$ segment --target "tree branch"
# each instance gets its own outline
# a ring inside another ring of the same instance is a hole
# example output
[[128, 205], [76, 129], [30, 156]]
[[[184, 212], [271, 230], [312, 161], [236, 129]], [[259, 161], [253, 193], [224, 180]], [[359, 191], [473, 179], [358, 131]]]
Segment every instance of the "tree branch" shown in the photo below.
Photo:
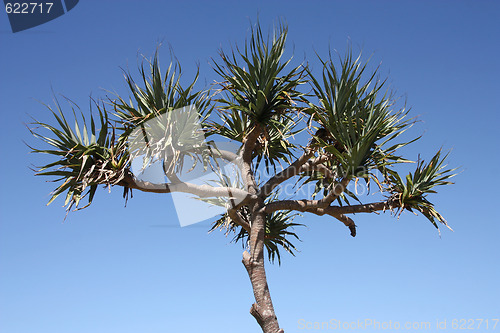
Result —
[[303, 212], [307, 212], [322, 216], [326, 214], [331, 216], [335, 218], [343, 223], [349, 228], [351, 236], [356, 237], [356, 226], [353, 220], [340, 212], [328, 209], [334, 207], [324, 207], [324, 203], [320, 200], [283, 200], [270, 203], [264, 207], [263, 211], [269, 214], [275, 211], [280, 210], [293, 210]]
[[280, 184], [288, 179], [292, 178], [300, 173], [302, 167], [306, 168], [306, 162], [314, 155], [314, 151], [310, 149], [307, 149], [302, 156], [301, 156], [294, 162], [286, 168], [268, 180], [262, 187], [259, 195], [264, 198], [270, 195], [274, 188], [276, 188]]
[[254, 176], [252, 169], [252, 153], [255, 147], [257, 140], [261, 133], [260, 126], [256, 124], [254, 127], [246, 137], [243, 142], [242, 148], [240, 152], [240, 156], [242, 160], [241, 166], [242, 176], [244, 180], [247, 191], [251, 194], [257, 194], [258, 191]]
[[242, 227], [250, 234], [250, 224], [246, 221], [238, 214], [237, 210], [233, 209], [228, 209], [228, 215], [236, 224], [241, 226]]
[[301, 200], [283, 200], [271, 202], [267, 204], [263, 207], [263, 213], [270, 214], [276, 211], [283, 210], [293, 210], [303, 212], [307, 212], [320, 209], [320, 210], [324, 211], [324, 208], [321, 208], [319, 204], [319, 200], [308, 200], [305, 199]]
[[382, 211], [391, 210], [400, 206], [400, 204], [396, 201], [388, 200], [386, 201], [378, 202], [374, 203], [345, 206], [339, 207], [341, 206], [332, 206], [325, 208], [329, 213], [336, 214], [345, 214], [366, 213], [370, 213], [378, 211]]
[[320, 200], [319, 201], [321, 206], [326, 207], [327, 207], [341, 195], [347, 187], [350, 181], [350, 179], [345, 178], [339, 183], [337, 183], [333, 184], [333, 188], [325, 197]]
[[356, 235], [356, 226], [353, 220], [347, 216], [343, 214], [339, 214], [337, 215], [333, 215], [334, 217], [343, 223], [349, 228], [351, 237], [355, 237]]
[[237, 154], [230, 151], [218, 149], [217, 147], [213, 147], [209, 146], [212, 157], [217, 158], [221, 158], [227, 161], [235, 164], [240, 167], [241, 161], [240, 156]]
[[233, 197], [239, 200], [244, 200], [250, 197], [251, 200], [253, 197], [258, 198], [254, 195], [252, 195], [245, 191], [237, 188], [227, 187], [215, 187], [207, 185], [199, 185], [185, 182], [156, 184], [150, 182], [139, 180], [130, 173], [127, 173], [122, 181], [120, 181], [117, 185], [139, 190], [144, 192], [161, 193], [167, 193], [180, 192], [194, 194], [201, 198], [210, 197]]
[[319, 215], [327, 214], [332, 216], [340, 214], [371, 213], [377, 211], [381, 211], [390, 210], [399, 207], [399, 203], [387, 200], [380, 202], [365, 204], [345, 206], [334, 206], [322, 207], [321, 200], [282, 200], [269, 203], [263, 208], [263, 212], [270, 214], [276, 211], [283, 210], [294, 210], [302, 212], [310, 212]]
[[269, 214], [281, 210], [293, 210], [295, 211], [312, 213], [319, 216], [329, 215], [344, 223], [349, 229], [353, 238], [356, 234], [356, 226], [353, 220], [344, 214], [366, 213], [370, 213], [378, 211], [384, 211], [393, 209], [399, 207], [399, 203], [388, 200], [381, 202], [348, 206], [332, 206], [324, 207], [324, 203], [320, 200], [282, 200], [269, 203], [262, 209], [262, 212]]
[[322, 163], [312, 164], [311, 162], [310, 166], [308, 162], [302, 169], [301, 167], [301, 171], [317, 171], [323, 174], [326, 178], [331, 179], [337, 178], [336, 177], [336, 175]]

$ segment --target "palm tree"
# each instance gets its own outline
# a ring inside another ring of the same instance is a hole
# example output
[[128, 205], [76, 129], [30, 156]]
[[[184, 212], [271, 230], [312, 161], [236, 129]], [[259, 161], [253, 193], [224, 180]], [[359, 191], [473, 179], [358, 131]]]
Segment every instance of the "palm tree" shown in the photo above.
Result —
[[[437, 186], [449, 184], [454, 169], [447, 169], [440, 150], [427, 162], [419, 160], [414, 171], [403, 177], [397, 171], [398, 165], [412, 162], [398, 155], [398, 149], [419, 139], [399, 141], [400, 135], [413, 125], [405, 107], [398, 107], [398, 102], [378, 74], [378, 68], [370, 72], [367, 64], [349, 48], [345, 56], [318, 58], [322, 66], [322, 75], [318, 79], [307, 65], [290, 67], [291, 59], [283, 59], [287, 34], [286, 26], [281, 24], [266, 38], [257, 23], [243, 47], [236, 46], [229, 52], [221, 51], [212, 68], [221, 80], [209, 91], [195, 91], [196, 76], [186, 88], [180, 84], [181, 72], [178, 62], [171, 63], [165, 74], [161, 72], [157, 55], [140, 65], [141, 83], [136, 83], [130, 74], [126, 74], [126, 81], [131, 94], [130, 98], [115, 97], [93, 102], [96, 111], [90, 114], [89, 123], [82, 112], [79, 118], [73, 106], [74, 126], [70, 126], [59, 103], [50, 109], [55, 119], [55, 125], [35, 121], [30, 131], [52, 148], [48, 149], [31, 148], [33, 152], [46, 153], [56, 158], [53, 162], [38, 168], [37, 175], [53, 176], [58, 184], [49, 202], [66, 192], [66, 209], [80, 209], [80, 202], [84, 197], [91, 204], [99, 185], [123, 187], [126, 199], [132, 190], [159, 193], [183, 192], [193, 194], [211, 204], [225, 207], [224, 213], [214, 221], [211, 231], [221, 229], [246, 245], [242, 260], [252, 284], [255, 300], [250, 311], [265, 333], [285, 332], [279, 326], [272, 303], [265, 272], [265, 251], [270, 262], [281, 261], [280, 249], [293, 254], [296, 249], [293, 240], [299, 238], [294, 228], [301, 225], [293, 222], [298, 213], [328, 215], [344, 224], [352, 236], [356, 236], [356, 226], [351, 214], [387, 211], [398, 216], [405, 210], [421, 212], [436, 228], [447, 223], [427, 197]], [[144, 169], [154, 163], [161, 163], [166, 181], [157, 183], [142, 179], [132, 172], [132, 162], [142, 158]], [[381, 201], [364, 203], [347, 186], [353, 182], [357, 187], [359, 180], [381, 194]], [[182, 179], [182, 175], [196, 169], [197, 165], [218, 175], [210, 184], [196, 184]], [[219, 172], [221, 163], [231, 164], [237, 171], [237, 177]], [[226, 150], [215, 141], [237, 143], [237, 150]], [[283, 189], [286, 182], [293, 183], [294, 193], [284, 193]], [[302, 198], [300, 190], [312, 187], [314, 192]]]

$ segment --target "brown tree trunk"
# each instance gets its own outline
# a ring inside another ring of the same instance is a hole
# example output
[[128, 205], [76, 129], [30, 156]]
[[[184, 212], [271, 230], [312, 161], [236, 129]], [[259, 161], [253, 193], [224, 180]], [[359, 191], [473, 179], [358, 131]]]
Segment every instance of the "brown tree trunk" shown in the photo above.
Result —
[[257, 213], [259, 205], [255, 205], [252, 210], [252, 220], [250, 238], [250, 253], [244, 252], [242, 261], [249, 275], [253, 290], [256, 303], [251, 306], [250, 313], [254, 316], [264, 333], [284, 333], [284, 330], [280, 329], [275, 313], [270, 294], [267, 281], [264, 264], [264, 246], [265, 224], [266, 219], [264, 213]]

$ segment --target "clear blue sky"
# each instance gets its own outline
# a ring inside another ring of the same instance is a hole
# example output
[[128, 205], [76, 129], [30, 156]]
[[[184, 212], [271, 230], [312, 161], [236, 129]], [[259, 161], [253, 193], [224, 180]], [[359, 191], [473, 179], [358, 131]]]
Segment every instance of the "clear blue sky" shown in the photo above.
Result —
[[0, 331], [7, 333], [68, 333], [259, 332], [259, 328], [248, 312], [254, 297], [241, 258], [242, 246], [232, 244], [221, 234], [207, 234], [208, 222], [180, 229], [170, 196], [136, 193], [125, 209], [120, 189], [100, 190], [92, 207], [69, 215], [65, 222], [61, 200], [46, 208], [52, 184], [34, 176], [27, 166], [42, 161], [30, 153], [22, 141], [34, 142], [23, 124], [30, 116], [49, 121], [47, 110], [36, 101], [51, 103], [52, 89], [76, 101], [84, 110], [88, 105], [88, 96], [104, 96], [103, 88], [126, 93], [120, 67], [136, 68], [138, 53], [151, 54], [159, 41], [163, 41], [162, 58], [166, 63], [170, 43], [188, 78], [199, 62], [202, 84], [217, 79], [208, 63], [221, 47], [243, 42], [249, 28], [249, 20], [255, 21], [259, 12], [261, 25], [267, 28], [278, 18], [284, 18], [289, 24], [289, 49], [300, 62], [305, 56], [314, 64], [314, 50], [325, 56], [329, 46], [343, 51], [348, 41], [368, 54], [374, 53], [374, 63], [382, 62], [381, 70], [422, 120], [413, 130], [416, 135], [424, 133], [424, 138], [407, 150], [410, 158], [428, 157], [439, 148], [453, 149], [449, 164], [463, 168], [454, 186], [442, 190], [433, 200], [455, 231], [443, 230], [441, 239], [426, 218], [404, 214], [398, 221], [388, 214], [355, 216], [359, 235], [353, 239], [343, 225], [327, 218], [305, 215], [302, 221], [310, 227], [297, 230], [302, 238], [296, 258], [284, 254], [282, 267], [267, 265], [270, 286], [280, 324], [288, 332], [301, 332], [299, 321], [362, 320], [428, 322], [457, 319], [500, 318], [498, 193], [500, 104], [499, 99], [500, 3], [496, 1], [264, 1], [250, 2], [221, 1], [81, 1], [72, 11], [44, 25], [15, 34], [11, 33], [6, 14], [0, 14], [0, 113], [1, 182], [0, 205]]

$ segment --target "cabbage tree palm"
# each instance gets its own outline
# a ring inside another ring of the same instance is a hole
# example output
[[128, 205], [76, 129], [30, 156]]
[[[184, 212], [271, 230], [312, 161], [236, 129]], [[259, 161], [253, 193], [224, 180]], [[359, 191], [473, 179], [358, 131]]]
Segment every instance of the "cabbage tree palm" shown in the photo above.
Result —
[[[436, 227], [448, 225], [428, 197], [438, 186], [449, 184], [454, 171], [446, 168], [444, 155], [438, 150], [428, 162], [419, 159], [410, 173], [402, 176], [400, 164], [412, 162], [398, 154], [400, 148], [417, 140], [403, 140], [401, 135], [414, 124], [405, 107], [400, 105], [378, 74], [378, 69], [370, 71], [367, 63], [349, 49], [344, 56], [315, 56], [313, 60], [322, 66], [318, 76], [305, 64], [291, 67], [291, 59], [284, 59], [287, 28], [281, 24], [266, 38], [257, 23], [245, 44], [220, 53], [212, 65], [218, 82], [209, 91], [195, 90], [198, 74], [185, 86], [181, 84], [181, 69], [176, 62], [171, 63], [165, 74], [161, 72], [157, 55], [140, 65], [140, 82], [127, 73], [126, 80], [131, 96], [116, 96], [93, 103], [95, 109], [89, 115], [73, 106], [73, 113], [64, 112], [57, 100], [52, 110], [54, 123], [35, 121], [30, 129], [33, 135], [46, 143], [49, 148], [31, 148], [33, 152], [48, 154], [55, 158], [52, 162], [37, 169], [37, 175], [51, 176], [57, 184], [50, 202], [64, 194], [67, 210], [84, 208], [93, 202], [98, 187], [121, 187], [125, 198], [134, 190], [156, 193], [187, 192], [211, 204], [225, 207], [224, 213], [214, 221], [211, 230], [223, 230], [245, 245], [242, 261], [252, 284], [255, 300], [250, 310], [264, 333], [285, 332], [278, 324], [266, 277], [265, 256], [272, 262], [281, 262], [283, 251], [294, 254], [298, 223], [294, 222], [298, 214], [327, 215], [345, 225], [351, 236], [356, 236], [356, 225], [352, 217], [355, 213], [387, 212], [398, 216], [405, 210], [420, 213]], [[236, 178], [219, 173], [216, 181], [200, 185], [182, 179], [181, 174], [200, 166], [205, 170], [217, 171], [219, 163], [228, 163], [238, 170]], [[154, 182], [142, 179], [131, 171], [135, 159], [142, 159], [144, 168], [154, 163], [161, 163], [166, 182]], [[363, 202], [367, 197], [358, 196], [352, 188], [364, 183], [373, 192], [379, 192], [379, 202]], [[146, 149], [137, 148], [133, 142], [143, 140], [142, 133], [150, 129], [152, 120], [161, 134], [148, 137]], [[181, 118], [173, 118], [174, 110], [185, 110], [190, 107], [197, 112], [195, 119], [185, 112]], [[236, 150], [226, 150], [215, 142], [232, 142], [238, 146]], [[186, 131], [187, 124], [199, 124], [196, 130]], [[201, 135], [202, 140], [191, 140]]]

